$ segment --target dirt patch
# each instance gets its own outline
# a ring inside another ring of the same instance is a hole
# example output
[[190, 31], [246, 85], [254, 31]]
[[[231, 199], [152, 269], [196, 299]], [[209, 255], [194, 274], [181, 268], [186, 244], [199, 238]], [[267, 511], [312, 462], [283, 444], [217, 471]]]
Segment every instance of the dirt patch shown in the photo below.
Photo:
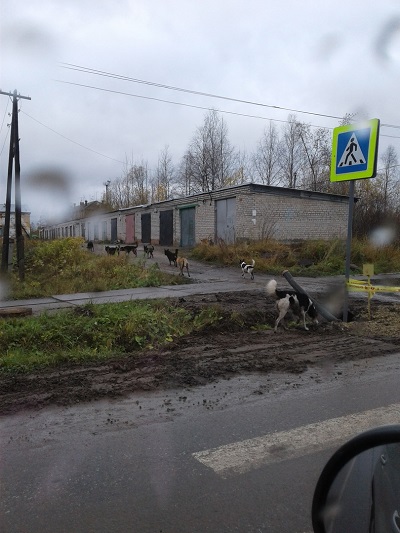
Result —
[[261, 291], [222, 293], [204, 296], [193, 296], [177, 300], [177, 305], [184, 307], [188, 313], [198, 313], [202, 308], [212, 305], [219, 306], [225, 317], [218, 326], [209, 331], [183, 338], [165, 348], [115, 358], [110, 361], [86, 366], [64, 367], [54, 370], [48, 370], [26, 375], [0, 376], [0, 414], [9, 413], [28, 408], [38, 408], [49, 404], [66, 405], [108, 397], [116, 397], [137, 391], [199, 386], [235, 375], [258, 372], [263, 373], [280, 372], [301, 373], [311, 366], [333, 364], [339, 361], [372, 358], [400, 351], [399, 325], [400, 321], [400, 305], [379, 303], [376, 299], [371, 301], [371, 320], [368, 320], [366, 301], [355, 300], [350, 306], [356, 320], [348, 324], [323, 322], [307, 331], [291, 323], [287, 331], [280, 329], [275, 335], [272, 329], [275, 316], [275, 303], [267, 300]]

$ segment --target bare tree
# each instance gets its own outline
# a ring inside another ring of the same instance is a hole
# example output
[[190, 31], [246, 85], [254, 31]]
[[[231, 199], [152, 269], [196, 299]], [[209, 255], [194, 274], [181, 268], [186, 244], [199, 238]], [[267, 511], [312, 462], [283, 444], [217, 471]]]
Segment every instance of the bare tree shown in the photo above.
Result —
[[259, 140], [256, 152], [252, 155], [252, 161], [254, 170], [261, 183], [268, 185], [279, 185], [281, 168], [279, 163], [280, 157], [280, 142], [278, 132], [276, 127], [271, 121], [269, 127], [270, 128], [264, 130], [262, 138]]
[[173, 184], [175, 177], [175, 170], [169, 150], [168, 144], [166, 145], [159, 155], [157, 167], [152, 185], [152, 201], [161, 201], [169, 199], [171, 196]]
[[247, 154], [245, 151], [236, 151], [234, 159], [235, 159], [234, 168], [231, 175], [225, 178], [224, 183], [225, 186], [233, 186], [245, 183], [251, 181], [251, 163]]
[[116, 209], [149, 203], [150, 193], [148, 187], [148, 169], [147, 162], [143, 162], [141, 163], [128, 166], [122, 177], [118, 178], [110, 183], [108, 192], [109, 196], [109, 202], [112, 208]]
[[298, 124], [298, 131], [304, 154], [302, 169], [302, 186], [307, 189], [314, 191], [319, 191], [323, 192], [329, 190], [330, 161], [331, 157], [331, 150], [328, 130], [324, 128], [319, 128], [313, 131], [309, 125], [303, 124]]
[[383, 154], [381, 155], [380, 160], [383, 165], [383, 167], [378, 174], [379, 181], [381, 182], [382, 192], [382, 209], [385, 214], [390, 207], [396, 207], [398, 196], [397, 196], [399, 181], [399, 168], [397, 155], [395, 149], [392, 145], [389, 145]]
[[294, 115], [289, 115], [287, 123], [283, 129], [283, 133], [282, 140], [280, 144], [279, 156], [281, 164], [283, 185], [290, 188], [296, 188], [298, 185], [298, 178], [304, 162], [304, 152], [300, 136], [301, 126]]
[[399, 205], [400, 193], [399, 170], [398, 159], [397, 154], [393, 146], [389, 146], [381, 156], [380, 161], [384, 166], [378, 170], [376, 178], [358, 180], [356, 187], [356, 193], [360, 200], [356, 205], [354, 216], [354, 231], [357, 236], [363, 237], [367, 235], [375, 228], [382, 224], [390, 224], [398, 227], [400, 220], [400, 212]]
[[216, 111], [212, 110], [205, 116], [203, 125], [198, 128], [184, 157], [185, 161], [183, 166], [186, 177], [190, 176], [190, 193], [209, 191], [224, 187], [230, 180], [234, 170], [235, 152], [228, 139], [228, 132], [226, 124]]
[[182, 195], [182, 196], [186, 196], [190, 194], [192, 190], [192, 184], [194, 181], [193, 170], [193, 164], [191, 160], [192, 156], [190, 150], [187, 150], [182, 158], [181, 162], [178, 169], [177, 181], [178, 193]]

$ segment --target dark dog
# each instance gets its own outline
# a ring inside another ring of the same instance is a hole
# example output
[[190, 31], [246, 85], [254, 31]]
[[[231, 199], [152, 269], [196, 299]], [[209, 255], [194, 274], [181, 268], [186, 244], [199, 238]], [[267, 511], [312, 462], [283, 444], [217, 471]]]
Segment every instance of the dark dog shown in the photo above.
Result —
[[93, 241], [88, 241], [87, 246], [88, 251], [94, 252], [94, 245]]
[[118, 249], [118, 247], [116, 246], [111, 245], [111, 246], [106, 245], [105, 248], [106, 253], [109, 255], [115, 255], [115, 253]]
[[150, 244], [145, 244], [144, 247], [144, 251], [145, 257], [147, 254], [147, 258], [153, 258], [154, 246]]
[[169, 261], [170, 266], [173, 261], [174, 266], [176, 267], [177, 265], [178, 249], [175, 250], [175, 252], [173, 252], [168, 249], [164, 249], [164, 253], [167, 257]]
[[242, 277], [245, 277], [245, 273], [249, 273], [251, 277], [251, 280], [254, 280], [254, 272], [255, 260], [253, 259], [251, 264], [247, 264], [244, 260], [240, 260], [240, 265], [242, 272]]
[[184, 276], [184, 275], [183, 271], [185, 267], [188, 275], [188, 277], [190, 277], [189, 268], [189, 264], [187, 259], [182, 257], [178, 257], [177, 260], [177, 266], [179, 267], [180, 271], [180, 275]]
[[308, 314], [315, 324], [318, 324], [317, 316], [318, 314], [314, 305], [310, 298], [304, 294], [293, 290], [285, 290], [287, 289], [278, 290], [276, 280], [271, 279], [266, 286], [266, 291], [269, 296], [274, 296], [277, 301], [276, 305], [278, 313], [278, 316], [275, 322], [274, 332], [276, 332], [279, 324], [281, 321], [284, 329], [287, 329], [284, 323], [284, 319], [289, 310], [298, 317], [297, 321], [299, 324], [301, 318], [303, 319], [304, 329], [308, 331], [308, 328], [306, 324], [306, 314]]
[[136, 243], [132, 244], [124, 244], [119, 246], [118, 254], [120, 252], [125, 251], [126, 255], [129, 255], [130, 252], [133, 252], [134, 255], [137, 256], [137, 250], [138, 244]]

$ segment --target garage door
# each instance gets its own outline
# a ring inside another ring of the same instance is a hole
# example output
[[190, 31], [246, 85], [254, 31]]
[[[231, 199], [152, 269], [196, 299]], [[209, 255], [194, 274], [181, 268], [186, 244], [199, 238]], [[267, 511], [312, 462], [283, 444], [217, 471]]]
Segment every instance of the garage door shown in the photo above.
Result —
[[216, 236], [217, 242], [222, 241], [228, 244], [233, 244], [235, 241], [235, 233], [236, 211], [236, 198], [227, 198], [229, 199], [218, 200], [216, 203]]
[[165, 246], [173, 246], [173, 210], [160, 211], [160, 245]]
[[181, 222], [181, 247], [191, 247], [195, 246], [195, 207], [185, 208], [180, 210]]
[[152, 214], [149, 213], [141, 215], [141, 224], [142, 242], [145, 243], [150, 243], [151, 241], [151, 215]]

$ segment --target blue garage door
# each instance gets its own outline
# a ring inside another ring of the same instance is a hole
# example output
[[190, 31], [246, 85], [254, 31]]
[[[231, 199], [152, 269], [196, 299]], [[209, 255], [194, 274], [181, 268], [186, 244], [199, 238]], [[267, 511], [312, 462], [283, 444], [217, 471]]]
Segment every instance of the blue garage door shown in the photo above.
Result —
[[195, 246], [195, 207], [189, 208], [183, 208], [180, 210], [181, 224], [181, 241], [180, 245], [183, 247], [191, 247]]

